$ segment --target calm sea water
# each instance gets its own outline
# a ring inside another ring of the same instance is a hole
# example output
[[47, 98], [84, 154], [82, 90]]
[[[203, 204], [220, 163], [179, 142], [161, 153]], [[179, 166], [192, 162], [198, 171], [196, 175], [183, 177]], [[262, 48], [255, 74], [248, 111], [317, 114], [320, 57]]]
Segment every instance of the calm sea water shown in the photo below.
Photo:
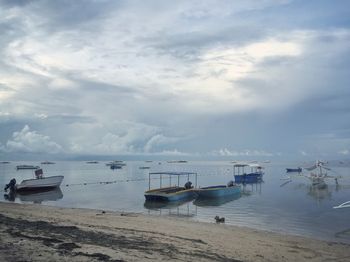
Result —
[[[350, 208], [334, 209], [332, 207], [350, 200], [350, 167], [332, 169], [342, 176], [337, 187], [333, 179], [327, 180], [328, 186], [324, 189], [316, 189], [311, 187], [308, 180], [302, 177], [294, 177], [291, 182], [282, 185], [287, 181], [281, 180], [285, 175], [285, 167], [292, 167], [297, 165], [271, 163], [265, 164], [265, 174], [262, 183], [244, 186], [241, 196], [230, 198], [219, 199], [215, 201], [191, 201], [171, 204], [149, 205], [145, 202], [143, 192], [148, 189], [148, 173], [160, 171], [189, 171], [198, 173], [198, 186], [205, 186], [219, 184], [224, 184], [233, 179], [233, 166], [228, 162], [203, 162], [171, 163], [154, 161], [150, 163], [131, 161], [122, 169], [112, 170], [102, 162], [91, 164], [71, 161], [73, 162], [57, 162], [53, 165], [41, 165], [47, 176], [54, 175], [64, 175], [64, 179], [60, 189], [45, 193], [28, 195], [17, 195], [13, 200], [2, 197], [0, 201], [13, 201], [19, 203], [39, 203], [46, 205], [65, 207], [73, 207], [144, 213], [153, 215], [178, 216], [197, 221], [213, 222], [216, 215], [225, 217], [227, 224], [305, 236], [335, 241], [350, 243]], [[19, 164], [27, 164], [40, 165], [38, 162], [12, 162], [8, 164], [0, 164], [0, 185], [2, 190], [11, 178], [16, 178], [17, 182], [33, 177], [33, 170], [24, 170], [16, 171], [15, 166]], [[159, 180], [152, 180], [150, 184], [154, 187], [159, 187]], [[151, 169], [140, 169], [141, 166], [149, 166]], [[184, 184], [186, 179], [182, 179], [181, 184]]]

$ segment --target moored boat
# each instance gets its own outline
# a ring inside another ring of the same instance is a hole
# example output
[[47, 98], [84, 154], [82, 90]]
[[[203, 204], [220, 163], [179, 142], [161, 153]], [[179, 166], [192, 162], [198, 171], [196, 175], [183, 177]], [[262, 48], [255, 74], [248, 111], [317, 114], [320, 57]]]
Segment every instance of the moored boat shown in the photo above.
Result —
[[[262, 181], [262, 178], [264, 174], [263, 169], [263, 167], [257, 164], [235, 164], [234, 167], [234, 173], [235, 183], [256, 183]], [[244, 169], [247, 167], [251, 168], [251, 172], [250, 173], [246, 173]], [[236, 172], [236, 167], [237, 169], [238, 172]]]
[[[190, 175], [195, 175], [195, 188], [197, 183], [197, 173], [187, 172], [158, 172], [154, 173], [149, 173], [149, 190], [145, 191], [144, 195], [147, 201], [177, 201], [194, 198], [196, 196], [195, 189], [192, 184], [189, 180]], [[155, 189], [151, 189], [150, 183], [151, 183], [151, 175], [159, 175], [160, 187]], [[165, 176], [169, 179], [170, 185], [167, 187], [162, 187], [163, 176]], [[183, 187], [179, 185], [180, 183], [180, 177], [187, 177], [187, 182]], [[177, 185], [171, 187], [171, 181], [173, 177], [177, 178]]]
[[292, 172], [296, 172], [301, 173], [302, 172], [302, 168], [300, 167], [296, 168], [286, 168], [286, 172], [288, 173]]
[[240, 186], [233, 183], [232, 184], [224, 185], [219, 185], [204, 187], [196, 189], [195, 191], [199, 199], [200, 198], [216, 198], [239, 194], [241, 193], [241, 188]]
[[85, 163], [90, 164], [98, 164], [100, 162], [96, 161], [88, 161]]
[[47, 161], [43, 161], [45, 162], [41, 162], [41, 164], [49, 165], [50, 164], [55, 164], [55, 162]]
[[36, 178], [23, 180], [20, 184], [16, 184], [16, 180], [12, 179], [9, 184], [6, 185], [5, 190], [6, 191], [9, 187], [11, 191], [19, 192], [24, 191], [32, 191], [45, 190], [59, 187], [61, 184], [64, 177], [65, 176], [53, 176], [45, 177], [44, 178], [42, 169], [39, 169], [35, 170], [35, 177]]
[[16, 168], [18, 170], [27, 170], [29, 169], [32, 170], [41, 168], [39, 166], [29, 165], [17, 165]]
[[19, 191], [28, 191], [41, 190], [59, 187], [61, 184], [64, 177], [65, 176], [49, 176], [51, 177], [46, 177], [31, 179], [23, 180], [20, 184], [16, 185], [16, 190]]

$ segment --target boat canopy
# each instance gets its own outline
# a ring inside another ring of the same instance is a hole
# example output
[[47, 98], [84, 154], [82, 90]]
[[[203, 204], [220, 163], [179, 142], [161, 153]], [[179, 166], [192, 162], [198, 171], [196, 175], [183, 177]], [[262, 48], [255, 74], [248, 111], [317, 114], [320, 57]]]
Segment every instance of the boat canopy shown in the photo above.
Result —
[[160, 188], [162, 188], [162, 185], [163, 175], [167, 176], [167, 177], [169, 180], [169, 186], [171, 186], [172, 177], [174, 176], [177, 177], [177, 186], [180, 186], [180, 177], [183, 176], [187, 176], [187, 181], [189, 181], [190, 176], [193, 175], [195, 176], [195, 187], [197, 187], [197, 173], [195, 172], [183, 172], [185, 171], [178, 172], [170, 171], [172, 172], [166, 171], [168, 172], [150, 172], [149, 175], [149, 191], [151, 187], [151, 176], [154, 175], [159, 175], [160, 185], [159, 189]]
[[261, 168], [259, 169], [263, 168], [261, 165], [257, 164], [249, 164], [249, 167], [254, 168], [259, 168], [257, 169]]
[[235, 164], [234, 167], [243, 167], [250, 166], [248, 164], [244, 164], [240, 163], [241, 164]]
[[173, 175], [177, 176], [182, 175], [195, 175], [198, 173], [192, 172], [152, 172], [148, 174], [151, 175]]

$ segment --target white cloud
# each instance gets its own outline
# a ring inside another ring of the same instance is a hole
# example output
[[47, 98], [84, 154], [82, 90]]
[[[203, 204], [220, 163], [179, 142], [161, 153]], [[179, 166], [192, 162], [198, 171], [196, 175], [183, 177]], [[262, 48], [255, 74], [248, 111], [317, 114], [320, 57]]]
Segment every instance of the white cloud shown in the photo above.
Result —
[[146, 153], [151, 152], [154, 147], [164, 145], [168, 145], [172, 143], [174, 143], [180, 140], [179, 138], [169, 137], [167, 137], [161, 134], [156, 134], [149, 139], [144, 147], [144, 150]]
[[222, 149], [212, 151], [211, 154], [215, 156], [248, 156], [246, 157], [255, 156], [272, 156], [275, 154], [261, 150], [246, 150], [238, 151], [230, 150], [226, 148], [222, 148]]
[[41, 153], [58, 153], [63, 152], [63, 148], [58, 144], [56, 142], [52, 141], [50, 137], [40, 134], [35, 131], [31, 131], [29, 126], [25, 125], [23, 129], [18, 132], [14, 132], [12, 136], [12, 140], [8, 140], [5, 147], [2, 149], [7, 152], [20, 152]]

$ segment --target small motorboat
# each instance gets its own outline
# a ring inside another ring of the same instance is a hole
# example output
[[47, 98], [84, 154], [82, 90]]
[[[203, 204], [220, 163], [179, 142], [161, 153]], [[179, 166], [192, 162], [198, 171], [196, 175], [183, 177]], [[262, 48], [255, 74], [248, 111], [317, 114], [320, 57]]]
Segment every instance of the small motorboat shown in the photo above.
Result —
[[28, 191], [45, 190], [59, 187], [61, 184], [64, 177], [65, 176], [53, 176], [45, 177], [44, 178], [42, 169], [39, 169], [35, 170], [35, 178], [33, 179], [29, 179], [23, 180], [20, 184], [16, 184], [16, 180], [12, 179], [9, 184], [6, 185], [5, 190], [6, 191], [10, 187], [10, 191], [14, 191], [19, 192], [24, 191]]

